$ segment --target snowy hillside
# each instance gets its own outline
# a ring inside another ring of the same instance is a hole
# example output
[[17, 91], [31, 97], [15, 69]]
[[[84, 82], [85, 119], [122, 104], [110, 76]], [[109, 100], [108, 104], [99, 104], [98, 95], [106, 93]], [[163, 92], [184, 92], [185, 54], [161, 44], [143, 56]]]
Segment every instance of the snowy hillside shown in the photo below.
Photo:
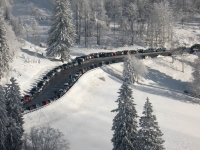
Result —
[[[24, 116], [25, 122], [24, 126], [26, 131], [29, 131], [32, 126], [37, 126], [50, 125], [62, 131], [70, 142], [71, 149], [96, 150], [100, 150], [104, 149], [108, 150], [112, 148], [111, 138], [113, 133], [111, 132], [112, 120], [116, 114], [110, 112], [118, 106], [115, 102], [118, 96], [117, 92], [122, 83], [121, 77], [122, 69], [122, 63], [119, 63], [97, 69], [86, 74], [82, 77], [64, 97], [48, 106]], [[143, 106], [147, 97], [149, 97], [154, 109], [154, 113], [157, 117], [161, 129], [164, 134], [165, 146], [167, 150], [196, 150], [200, 149], [199, 139], [200, 137], [199, 130], [200, 116], [198, 112], [200, 108], [199, 100], [188, 96], [182, 93], [191, 77], [191, 68], [190, 63], [187, 64], [185, 68], [185, 73], [181, 72], [180, 63], [177, 59], [173, 65], [170, 57], [159, 57], [154, 59], [147, 59], [143, 60], [148, 67], [149, 73], [146, 79], [132, 87], [133, 91], [133, 94], [139, 116], [141, 116]], [[193, 62], [195, 55], [187, 55], [188, 62]], [[101, 80], [101, 77], [105, 77], [105, 81]]]

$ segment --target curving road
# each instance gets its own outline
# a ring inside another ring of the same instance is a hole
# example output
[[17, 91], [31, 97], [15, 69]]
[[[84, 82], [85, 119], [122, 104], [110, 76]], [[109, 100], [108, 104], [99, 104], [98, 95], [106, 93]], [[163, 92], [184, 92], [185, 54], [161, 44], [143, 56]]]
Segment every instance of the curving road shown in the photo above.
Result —
[[[87, 60], [84, 63], [84, 64], [64, 70], [58, 73], [53, 77], [51, 79], [45, 86], [42, 91], [35, 96], [30, 102], [26, 103], [23, 107], [28, 107], [34, 104], [36, 104], [40, 103], [45, 100], [52, 98], [54, 95], [54, 90], [56, 90], [64, 88], [64, 83], [68, 82], [70, 73], [71, 74], [75, 74], [78, 69], [80, 68], [84, 68], [88, 67], [92, 64], [98, 64], [103, 61], [105, 62], [109, 61], [110, 62], [113, 60], [121, 60], [127, 55], [122, 55], [118, 56], [108, 57], [103, 57]], [[158, 55], [160, 55], [167, 56], [171, 54], [169, 51], [165, 51], [167, 52], [158, 52], [148, 53], [144, 53], [132, 54], [138, 57], [142, 57], [146, 56], [155, 57]]]

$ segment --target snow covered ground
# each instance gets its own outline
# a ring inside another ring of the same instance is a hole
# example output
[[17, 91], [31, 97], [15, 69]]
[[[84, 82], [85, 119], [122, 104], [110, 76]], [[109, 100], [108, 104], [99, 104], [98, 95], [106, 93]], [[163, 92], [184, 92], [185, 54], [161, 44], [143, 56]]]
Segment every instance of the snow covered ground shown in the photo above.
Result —
[[[110, 112], [118, 106], [115, 102], [118, 96], [118, 90], [122, 83], [121, 77], [122, 69], [122, 63], [119, 63], [97, 69], [86, 74], [75, 84], [72, 89], [59, 100], [37, 111], [24, 115], [25, 125], [25, 131], [29, 131], [32, 126], [38, 126], [49, 125], [62, 131], [71, 144], [70, 147], [75, 150], [81, 149], [86, 150], [107, 150], [112, 149], [112, 145], [111, 140], [113, 132], [111, 130], [112, 120], [116, 114]], [[159, 124], [164, 135], [166, 149], [171, 150], [200, 150], [200, 145], [199, 141], [200, 137], [199, 123], [200, 125], [200, 114], [198, 113], [200, 109], [199, 100], [188, 96], [183, 93], [187, 83], [191, 78], [191, 68], [190, 63], [187, 64], [185, 68], [185, 73], [180, 71], [180, 63], [178, 59], [172, 65], [170, 57], [159, 57], [154, 59], [147, 59], [143, 60], [148, 67], [149, 72], [146, 78], [132, 87], [133, 91], [133, 94], [139, 116], [142, 115], [143, 106], [147, 97], [149, 97], [154, 109], [154, 113], [157, 117]], [[193, 55], [188, 55], [188, 62], [192, 62], [197, 57]], [[100, 79], [104, 77], [105, 81]]]

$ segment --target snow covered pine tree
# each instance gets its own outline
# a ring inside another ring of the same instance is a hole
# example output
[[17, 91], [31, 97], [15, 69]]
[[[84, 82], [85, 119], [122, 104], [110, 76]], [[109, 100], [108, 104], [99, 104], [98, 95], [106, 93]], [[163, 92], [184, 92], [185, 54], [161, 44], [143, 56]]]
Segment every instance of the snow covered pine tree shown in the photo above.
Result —
[[164, 142], [165, 141], [161, 138], [163, 134], [159, 128], [158, 124], [156, 121], [156, 116], [154, 115], [152, 115], [153, 110], [148, 98], [147, 97], [147, 101], [145, 102], [143, 114], [144, 116], [140, 118], [140, 122], [139, 123], [141, 128], [138, 132], [137, 141], [137, 145], [136, 149], [139, 150], [163, 150], [165, 149], [163, 145]]
[[132, 91], [129, 87], [128, 83], [126, 82], [124, 82], [121, 87], [119, 93], [120, 94], [119, 97], [116, 102], [118, 102], [118, 108], [110, 112], [118, 112], [113, 120], [113, 123], [112, 130], [114, 130], [114, 132], [112, 140], [111, 140], [113, 144], [113, 150], [135, 150], [136, 143], [137, 129], [137, 122], [136, 118], [138, 117], [136, 111], [134, 101], [133, 103]]
[[6, 32], [4, 24], [4, 21], [1, 10], [0, 11], [0, 80], [3, 76], [3, 73], [7, 71], [9, 68], [9, 61], [12, 60], [11, 56], [9, 56], [10, 52], [9, 53], [9, 48], [7, 44], [6, 36]]
[[7, 122], [7, 115], [5, 102], [4, 95], [4, 91], [1, 85], [0, 86], [0, 149], [3, 150], [5, 149], [5, 141], [7, 132], [6, 128]]
[[61, 56], [61, 60], [69, 60], [70, 58], [70, 48], [75, 37], [76, 36], [74, 27], [72, 21], [72, 15], [70, 5], [70, 1], [68, 0], [57, 0], [55, 5], [53, 14], [52, 19], [52, 25], [49, 31], [48, 32], [48, 36], [47, 43], [48, 47], [46, 51], [48, 51], [46, 53], [47, 57], [54, 57], [59, 55]]
[[12, 78], [10, 79], [11, 83], [9, 84], [7, 84], [7, 86], [5, 89], [5, 99], [6, 103], [7, 115], [9, 118], [8, 122], [7, 129], [6, 146], [6, 150], [20, 150], [22, 145], [22, 138], [21, 140], [24, 131], [23, 129], [23, 125], [22, 110], [22, 106], [20, 94], [20, 89], [14, 78]]
[[126, 83], [127, 82], [130, 84], [135, 83], [134, 73], [133, 68], [131, 61], [131, 57], [129, 53], [128, 54], [124, 59], [123, 75], [124, 79], [126, 79]]

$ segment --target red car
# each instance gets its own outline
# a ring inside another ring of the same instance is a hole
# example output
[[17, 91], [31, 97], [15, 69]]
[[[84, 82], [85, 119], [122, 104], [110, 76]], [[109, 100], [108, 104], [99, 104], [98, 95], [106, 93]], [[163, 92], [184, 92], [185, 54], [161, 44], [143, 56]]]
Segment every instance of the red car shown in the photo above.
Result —
[[32, 97], [29, 95], [25, 95], [24, 98], [24, 103], [29, 103], [27, 102], [31, 101]]

